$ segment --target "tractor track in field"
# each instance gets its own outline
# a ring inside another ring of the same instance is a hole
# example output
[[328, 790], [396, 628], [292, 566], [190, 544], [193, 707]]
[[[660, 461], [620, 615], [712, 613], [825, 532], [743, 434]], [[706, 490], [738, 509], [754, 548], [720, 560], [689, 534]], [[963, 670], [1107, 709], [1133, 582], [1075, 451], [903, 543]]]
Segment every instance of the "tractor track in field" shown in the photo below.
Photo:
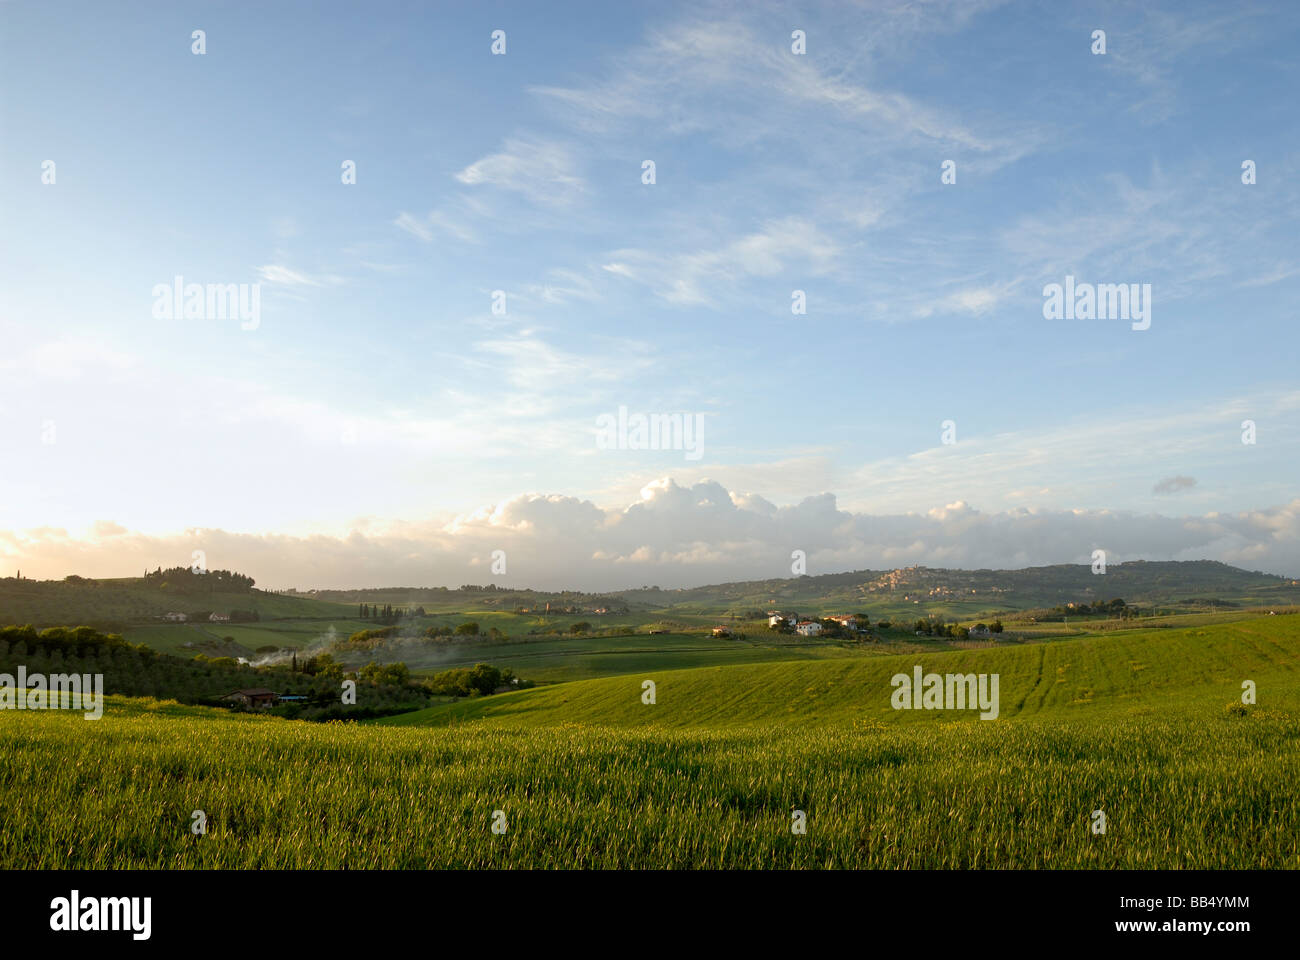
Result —
[[1016, 706], [1016, 713], [1023, 713], [1025, 704], [1028, 700], [1040, 686], [1042, 682], [1046, 651], [1046, 645], [1042, 644], [1038, 646], [1038, 661], [1036, 678], [1032, 686], [1021, 699]]

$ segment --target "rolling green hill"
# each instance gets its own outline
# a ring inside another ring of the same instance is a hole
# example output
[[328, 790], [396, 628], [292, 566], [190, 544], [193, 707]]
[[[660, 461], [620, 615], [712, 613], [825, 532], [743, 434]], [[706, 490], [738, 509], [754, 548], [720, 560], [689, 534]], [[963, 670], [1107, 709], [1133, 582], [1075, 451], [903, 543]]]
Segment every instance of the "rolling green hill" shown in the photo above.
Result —
[[[990, 649], [802, 662], [773, 662], [671, 671], [574, 682], [442, 706], [377, 722], [398, 725], [459, 723], [474, 720], [529, 726], [548, 726], [569, 723], [618, 726], [717, 727], [773, 723], [833, 725], [871, 719], [889, 722], [934, 722], [936, 713], [895, 709], [890, 706], [891, 678], [920, 664], [925, 672], [999, 674], [1001, 719], [1047, 714], [1068, 718], [1128, 705], [1141, 705], [1170, 696], [1221, 704], [1240, 695], [1242, 680], [1255, 680], [1262, 701], [1296, 707], [1300, 689], [1300, 616], [1278, 616], [1179, 630], [1135, 630], [1062, 642]], [[655, 705], [641, 703], [642, 679], [652, 679], [657, 686]], [[945, 720], [974, 720], [973, 713], [948, 713]]]
[[282, 595], [254, 589], [240, 592], [216, 592], [205, 589], [186, 589], [180, 584], [151, 584], [141, 578], [94, 580], [77, 578], [54, 581], [10, 578], [0, 579], [0, 623], [31, 624], [38, 627], [69, 624], [114, 625], [159, 619], [168, 612], [213, 611], [225, 614], [232, 610], [255, 611], [262, 619], [335, 617], [355, 615], [354, 607], [305, 598]]
[[1215, 561], [1132, 562], [1110, 565], [1104, 575], [1095, 575], [1088, 564], [1065, 564], [1010, 570], [973, 570], [915, 567], [887, 570], [867, 570], [789, 578], [719, 584], [676, 590], [644, 589], [620, 593], [629, 604], [650, 605], [669, 613], [707, 615], [740, 610], [795, 607], [800, 613], [846, 612], [866, 608], [878, 616], [920, 616], [933, 613], [956, 618], [988, 612], [1050, 607], [1063, 603], [1120, 597], [1134, 603], [1172, 605], [1183, 599], [1219, 599], [1247, 606], [1300, 604], [1300, 582], [1280, 576], [1243, 570]]
[[699, 634], [635, 635], [617, 636], [526, 637], [496, 640], [482, 637], [471, 640], [462, 638], [438, 643], [404, 644], [400, 641], [382, 649], [353, 656], [342, 654], [344, 662], [401, 660], [418, 673], [430, 673], [482, 663], [507, 666], [526, 679], [544, 684], [641, 672], [714, 665], [758, 663], [775, 660], [808, 660], [860, 656], [869, 653], [869, 643], [798, 641], [779, 636], [758, 635], [757, 639], [714, 638]]
[[[147, 701], [113, 700], [99, 722], [66, 712], [0, 711], [0, 808], [8, 811], [0, 840], [0, 868], [573, 868], [1300, 868], [1300, 616], [1278, 616], [1179, 630], [1141, 630], [1018, 647], [849, 660], [772, 663], [656, 673], [658, 703], [643, 706], [639, 676], [580, 681], [404, 715], [401, 724], [311, 724]], [[985, 723], [966, 713], [890, 710], [888, 677], [919, 660], [928, 670], [1001, 673], [1001, 718]], [[1243, 679], [1258, 683], [1258, 705], [1238, 706]], [[206, 816], [206, 835], [189, 832], [197, 810]], [[1091, 829], [1099, 812], [1107, 817], [1104, 835]], [[503, 835], [491, 832], [498, 814], [509, 824]]]
[[[875, 615], [918, 617], [929, 613], [958, 617], [996, 611], [1024, 610], [1080, 601], [1121, 597], [1134, 604], [1195, 607], [1197, 602], [1220, 601], [1239, 606], [1300, 605], [1300, 582], [1289, 578], [1244, 570], [1216, 561], [1135, 561], [1110, 565], [1104, 575], [1095, 575], [1088, 564], [1062, 564], [1013, 570], [972, 570], [914, 567], [890, 570], [865, 570], [668, 589], [649, 587], [598, 594], [467, 585], [457, 588], [401, 588], [313, 591], [309, 596], [344, 603], [385, 603], [425, 607], [430, 614], [509, 614], [518, 609], [529, 609], [531, 623], [539, 622], [546, 603], [552, 606], [547, 619], [563, 624], [578, 619], [591, 619], [590, 610], [604, 605], [611, 611], [599, 618], [602, 624], [644, 623], [658, 615], [683, 625], [704, 625], [715, 618], [778, 607], [813, 615], [869, 609]], [[575, 608], [571, 616], [560, 613], [563, 607]]]

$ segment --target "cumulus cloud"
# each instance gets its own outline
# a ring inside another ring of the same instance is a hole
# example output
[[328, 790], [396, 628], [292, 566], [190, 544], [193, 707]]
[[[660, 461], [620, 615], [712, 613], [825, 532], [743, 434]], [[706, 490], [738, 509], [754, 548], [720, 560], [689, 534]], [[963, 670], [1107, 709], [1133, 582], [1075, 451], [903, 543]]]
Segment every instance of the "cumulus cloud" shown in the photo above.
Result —
[[[522, 494], [444, 522], [371, 525], [344, 536], [255, 535], [200, 528], [162, 537], [119, 531], [114, 524], [101, 524], [93, 538], [78, 538], [63, 530], [0, 531], [0, 563], [37, 577], [128, 575], [145, 568], [188, 564], [193, 550], [204, 549], [211, 567], [241, 570], [271, 588], [459, 585], [466, 582], [496, 582], [503, 586], [610, 590], [650, 584], [673, 587], [746, 579], [789, 576], [792, 550], [805, 551], [810, 574], [922, 564], [966, 568], [1014, 568], [1064, 562], [1087, 563], [1094, 548], [1106, 549], [1109, 560], [1211, 559], [1290, 576], [1300, 572], [1300, 499], [1267, 510], [1185, 517], [1089, 510], [984, 512], [960, 500], [921, 513], [873, 514], [844, 511], [830, 492], [779, 507], [756, 493], [733, 493], [712, 479], [684, 485], [666, 477], [645, 485], [636, 501], [622, 508], [603, 508], [588, 500], [558, 495]], [[491, 575], [492, 552], [506, 551], [507, 575]]]

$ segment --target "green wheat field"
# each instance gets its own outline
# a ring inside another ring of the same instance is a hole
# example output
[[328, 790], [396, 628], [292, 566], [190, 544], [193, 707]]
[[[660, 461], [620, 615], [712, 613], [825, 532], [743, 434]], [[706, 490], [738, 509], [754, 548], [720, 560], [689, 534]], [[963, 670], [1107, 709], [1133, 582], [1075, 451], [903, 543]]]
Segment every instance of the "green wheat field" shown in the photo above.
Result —
[[[112, 699], [98, 722], [67, 712], [0, 711], [0, 868], [1300, 868], [1300, 616], [1256, 617], [1186, 629], [1148, 629], [996, 649], [708, 667], [582, 680], [449, 704], [368, 723], [307, 723], [148, 700]], [[973, 712], [892, 710], [889, 679], [919, 663], [929, 672], [1000, 674], [1001, 716], [984, 722]], [[1257, 704], [1240, 706], [1245, 680], [1256, 684]], [[655, 681], [656, 703], [642, 703], [643, 680]], [[198, 810], [206, 817], [206, 834], [190, 831]], [[1094, 810], [1105, 813], [1106, 832], [1093, 832]], [[791, 831], [796, 810], [804, 813], [805, 833]]]

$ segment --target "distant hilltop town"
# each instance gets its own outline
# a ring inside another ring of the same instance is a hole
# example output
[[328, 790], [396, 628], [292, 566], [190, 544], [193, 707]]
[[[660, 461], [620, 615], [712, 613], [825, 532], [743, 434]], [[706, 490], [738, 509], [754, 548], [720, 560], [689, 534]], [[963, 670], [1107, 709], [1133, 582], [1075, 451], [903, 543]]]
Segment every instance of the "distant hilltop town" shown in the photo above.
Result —
[[904, 600], [928, 598], [968, 598], [978, 596], [993, 596], [1008, 593], [1008, 588], [988, 582], [982, 571], [940, 570], [917, 565], [893, 570], [864, 585], [864, 590], [869, 593], [905, 591]]

